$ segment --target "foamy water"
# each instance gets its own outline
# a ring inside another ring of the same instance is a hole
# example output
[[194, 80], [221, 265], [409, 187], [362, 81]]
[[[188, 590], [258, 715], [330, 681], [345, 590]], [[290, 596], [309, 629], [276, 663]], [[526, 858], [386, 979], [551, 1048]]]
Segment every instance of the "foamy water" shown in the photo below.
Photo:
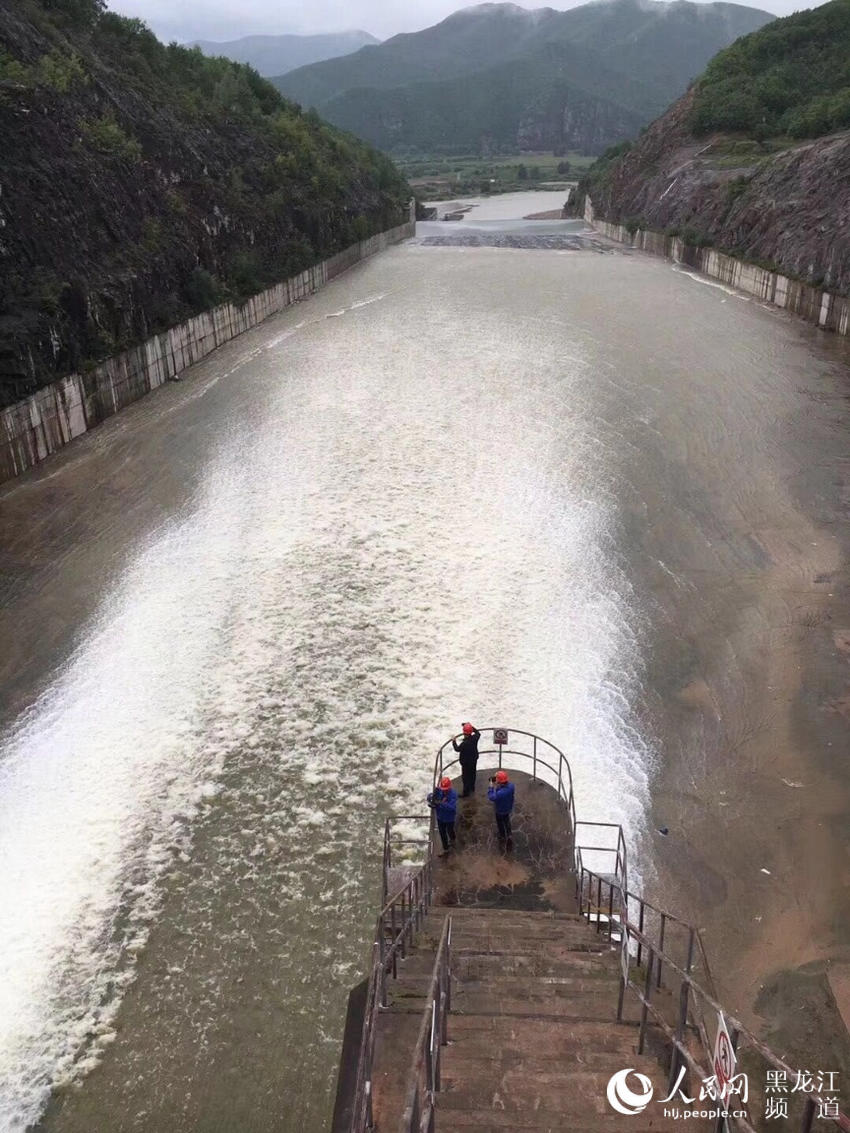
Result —
[[[292, 1124], [325, 1111], [347, 988], [359, 974], [373, 912], [378, 816], [420, 807], [435, 750], [462, 719], [516, 725], [550, 737], [572, 760], [580, 816], [642, 827], [653, 742], [634, 723], [641, 690], [643, 625], [620, 547], [617, 487], [594, 407], [595, 361], [585, 339], [550, 320], [543, 334], [536, 313], [512, 325], [498, 304], [473, 311], [476, 345], [452, 310], [451, 265], [411, 301], [401, 285], [430, 270], [423, 249], [403, 249], [378, 262], [271, 325], [232, 377], [235, 354], [204, 366], [180, 413], [217, 422], [200, 492], [145, 542], [50, 687], [4, 738], [0, 750], [0, 937], [0, 1130], [21, 1130], [39, 1115], [51, 1087], [83, 1077], [113, 1040], [115, 1015], [142, 950], [152, 947], [166, 893], [175, 907], [160, 928], [163, 982], [151, 987], [138, 1042], [129, 1033], [126, 1075], [141, 1092], [149, 1061], [173, 1070], [176, 1093], [224, 1052], [217, 1034], [226, 1015], [238, 1024], [238, 993], [223, 990], [230, 972], [275, 971], [283, 1014], [275, 1035], [291, 1055], [292, 1076], [316, 1076], [314, 1093], [289, 1114]], [[129, 1104], [122, 1128], [164, 1127]], [[196, 1045], [181, 1063], [185, 1019]]]

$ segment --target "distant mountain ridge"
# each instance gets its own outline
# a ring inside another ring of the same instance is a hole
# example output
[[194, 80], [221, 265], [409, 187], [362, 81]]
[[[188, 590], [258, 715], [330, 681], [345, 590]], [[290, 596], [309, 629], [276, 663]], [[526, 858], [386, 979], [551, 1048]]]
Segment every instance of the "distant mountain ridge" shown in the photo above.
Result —
[[647, 229], [679, 237], [687, 247], [710, 248], [842, 295], [850, 295], [850, 77], [850, 0], [834, 0], [777, 20], [712, 58], [703, 75], [634, 144], [609, 153], [594, 165], [580, 187], [579, 209], [588, 194], [598, 217], [634, 230]]
[[528, 10], [513, 4], [489, 3], [463, 9], [430, 28], [397, 36], [347, 56], [296, 69], [271, 80], [287, 97], [318, 110], [328, 120], [391, 152], [562, 148], [594, 153], [637, 132], [681, 93], [718, 50], [773, 19], [770, 13], [732, 3], [694, 3], [688, 0], [597, 0], [564, 12], [548, 8]]
[[297, 68], [352, 53], [367, 45], [376, 45], [381, 41], [361, 29], [343, 32], [314, 35], [254, 35], [227, 42], [221, 42], [198, 40], [193, 43], [207, 56], [222, 56], [236, 62], [249, 64], [265, 77], [282, 75]]

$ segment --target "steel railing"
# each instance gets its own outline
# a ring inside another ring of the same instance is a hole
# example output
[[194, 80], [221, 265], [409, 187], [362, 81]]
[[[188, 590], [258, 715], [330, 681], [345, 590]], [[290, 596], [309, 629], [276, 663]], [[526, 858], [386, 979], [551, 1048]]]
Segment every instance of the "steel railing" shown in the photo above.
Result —
[[[757, 1133], [752, 1111], [756, 1102], [761, 1109], [760, 1121], [767, 1121], [766, 1107], [767, 1091], [747, 1087], [746, 1098], [738, 1092], [742, 1083], [733, 1083], [734, 1091], [722, 1099], [713, 1064], [715, 1048], [710, 1036], [723, 1018], [735, 1054], [766, 1073], [769, 1067], [790, 1092], [805, 1073], [794, 1069], [752, 1034], [746, 1026], [722, 1007], [718, 1000], [700, 930], [627, 890], [621, 891], [617, 882], [584, 868], [579, 881], [580, 911], [586, 916], [593, 905], [620, 905], [621, 913], [617, 926], [621, 950], [621, 968], [617, 1021], [622, 1021], [626, 990], [634, 994], [641, 1005], [637, 1053], [643, 1054], [650, 1018], [672, 1047], [667, 1095], [676, 1090], [683, 1067], [699, 1081], [686, 1086], [688, 1095], [707, 1097], [713, 1108], [727, 1109], [727, 1116], [716, 1118], [715, 1133], [722, 1133], [724, 1122], [747, 1133]], [[816, 1116], [850, 1133], [850, 1119], [838, 1106], [836, 1097], [821, 1089], [813, 1088], [799, 1093], [794, 1114], [790, 1109], [782, 1127], [810, 1133]], [[672, 1012], [665, 1012], [653, 998], [665, 985], [665, 972], [678, 983], [678, 999]], [[637, 908], [638, 924], [630, 919], [628, 909]], [[683, 957], [678, 960], [676, 941], [681, 943]]]
[[[625, 891], [628, 884], [628, 873], [626, 844], [622, 827], [615, 823], [577, 820], [573, 779], [569, 761], [562, 751], [543, 737], [518, 729], [508, 729], [509, 744], [482, 748], [479, 752], [479, 765], [484, 769], [507, 768], [529, 772], [533, 780], [545, 782], [556, 791], [567, 812], [570, 834], [571, 865], [577, 878], [584, 863], [583, 855], [594, 854], [606, 856], [611, 863], [611, 875], [617, 878]], [[459, 767], [459, 759], [453, 748], [453, 741], [459, 737], [452, 737], [441, 746], [435, 759], [434, 774], [435, 785], [445, 775]], [[588, 831], [589, 841], [581, 841], [578, 834], [582, 830]], [[497, 729], [481, 728], [479, 734], [494, 733]], [[518, 736], [524, 746], [516, 746]]]
[[[372, 1073], [378, 1014], [387, 1006], [387, 985], [389, 978], [397, 978], [399, 961], [404, 959], [416, 933], [421, 928], [430, 905], [433, 893], [434, 823], [432, 815], [403, 816], [386, 820], [384, 831], [382, 880], [383, 902], [376, 924], [371, 953], [371, 961], [352, 1106], [351, 1133], [365, 1133], [373, 1128], [372, 1097]], [[388, 893], [391, 882], [391, 871], [396, 863], [395, 851], [412, 845], [424, 850], [424, 860], [412, 867], [410, 875], [392, 894]], [[394, 833], [394, 823], [428, 822], [428, 838], [412, 839]]]
[[[668, 1040], [672, 1051], [668, 1094], [675, 1088], [682, 1067], [705, 1083], [713, 1080], [712, 1016], [725, 1019], [734, 1051], [753, 1056], [779, 1074], [799, 1080], [798, 1072], [777, 1056], [719, 1004], [702, 937], [698, 929], [629, 890], [627, 846], [621, 825], [577, 820], [572, 775], [568, 760], [556, 746], [533, 733], [510, 729], [511, 746], [495, 744], [478, 752], [481, 768], [529, 769], [533, 779], [548, 783], [563, 803], [570, 826], [570, 847], [580, 913], [620, 949], [622, 967], [616, 1019], [622, 1021], [626, 991], [635, 994], [641, 1006], [637, 1051], [643, 1054], [650, 1018]], [[450, 1006], [450, 923], [445, 924], [413, 1063], [401, 1133], [433, 1133], [435, 1126], [435, 1095], [439, 1090], [440, 1047], [446, 1040], [446, 1021]], [[850, 1133], [850, 1118], [834, 1106], [836, 1101], [820, 1090], [810, 1090], [798, 1103], [799, 1133], [810, 1133], [818, 1108], [825, 1119]], [[422, 904], [422, 893], [395, 896], [402, 927], [414, 923]], [[405, 955], [407, 928], [401, 927], [399, 947], [373, 954], [373, 971], [388, 975], [388, 962]], [[438, 750], [434, 767], [434, 783], [460, 764], [449, 740]], [[666, 1016], [652, 996], [665, 986], [665, 977], [678, 981], [678, 1006]], [[385, 829], [384, 886], [393, 861], [389, 823]], [[732, 1128], [757, 1133], [748, 1116], [728, 1116]], [[427, 889], [430, 902], [434, 840], [432, 823], [429, 836]], [[607, 868], [594, 869], [585, 858], [602, 855]], [[367, 1002], [367, 1014], [387, 1000], [379, 994]], [[718, 1117], [714, 1133], [722, 1133], [726, 1117]], [[725, 1107], [743, 1109], [737, 1095]], [[520, 736], [524, 747], [513, 746]]]
[[448, 1043], [447, 1022], [451, 1007], [451, 944], [452, 918], [447, 916], [444, 922], [435, 960], [426, 1009], [421, 1023], [412, 1061], [400, 1133], [435, 1133], [435, 1095], [439, 1092], [441, 1083], [441, 1049]]
[[[484, 769], [500, 768], [507, 766], [515, 770], [525, 770], [529, 764], [532, 778], [548, 781], [541, 771], [549, 771], [554, 780], [550, 785], [554, 787], [567, 808], [571, 831], [575, 832], [576, 823], [575, 800], [570, 764], [562, 751], [549, 741], [534, 734], [516, 729], [510, 729], [509, 736], [512, 745], [516, 737], [523, 737], [529, 750], [501, 745], [479, 750], [479, 761]], [[459, 760], [452, 746], [455, 736], [441, 746], [435, 759], [434, 778], [435, 784], [454, 767], [459, 767]], [[486, 732], [494, 732], [493, 728], [480, 729], [481, 737]]]

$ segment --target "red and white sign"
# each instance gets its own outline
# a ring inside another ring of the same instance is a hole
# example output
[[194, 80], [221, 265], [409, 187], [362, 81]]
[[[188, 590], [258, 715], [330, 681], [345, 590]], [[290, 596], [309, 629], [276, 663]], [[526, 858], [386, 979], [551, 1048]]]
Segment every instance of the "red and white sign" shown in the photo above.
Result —
[[499, 746], [503, 746], [508, 744], [508, 733], [507, 729], [499, 728], [494, 728], [493, 733], [493, 744]]
[[721, 1099], [727, 1095], [729, 1083], [735, 1075], [736, 1057], [728, 1032], [723, 1014], [718, 1012], [718, 1024], [713, 1056], [713, 1065], [714, 1073]]

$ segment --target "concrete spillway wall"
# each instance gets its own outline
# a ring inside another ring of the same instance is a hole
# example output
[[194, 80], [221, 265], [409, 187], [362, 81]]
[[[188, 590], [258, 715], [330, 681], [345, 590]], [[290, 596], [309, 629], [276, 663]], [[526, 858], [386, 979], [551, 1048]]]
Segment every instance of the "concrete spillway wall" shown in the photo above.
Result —
[[415, 234], [413, 205], [409, 222], [351, 246], [338, 254], [238, 304], [223, 304], [181, 323], [108, 360], [87, 373], [70, 375], [54, 382], [24, 400], [0, 412], [0, 483], [7, 481], [41, 461], [93, 427], [209, 355], [215, 349], [317, 290], [354, 264]]
[[687, 266], [723, 283], [794, 313], [824, 329], [846, 336], [850, 330], [850, 300], [771, 270], [759, 267], [710, 248], [699, 248], [686, 244], [678, 237], [647, 229], [631, 231], [622, 225], [610, 223], [595, 216], [590, 198], [585, 199], [585, 220], [606, 237]]

